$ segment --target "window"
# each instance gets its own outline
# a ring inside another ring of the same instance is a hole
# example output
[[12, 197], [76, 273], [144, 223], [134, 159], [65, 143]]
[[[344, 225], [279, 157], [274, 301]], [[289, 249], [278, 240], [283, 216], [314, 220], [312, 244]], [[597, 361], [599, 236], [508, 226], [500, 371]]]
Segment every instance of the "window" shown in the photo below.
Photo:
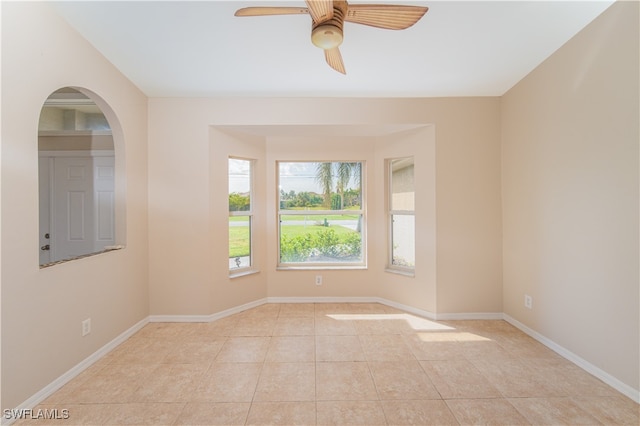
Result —
[[280, 268], [295, 267], [365, 267], [364, 217], [362, 184], [363, 180], [363, 162], [279, 162], [277, 167], [279, 195], [278, 217], [279, 221], [279, 264]]
[[412, 157], [387, 160], [388, 182], [389, 253], [388, 267], [393, 270], [413, 272], [415, 265], [415, 200], [414, 177], [414, 161]]
[[248, 270], [253, 266], [252, 235], [253, 207], [252, 203], [253, 175], [253, 160], [234, 158], [228, 158], [228, 176], [229, 186], [228, 193], [229, 215], [229, 269], [230, 273]]

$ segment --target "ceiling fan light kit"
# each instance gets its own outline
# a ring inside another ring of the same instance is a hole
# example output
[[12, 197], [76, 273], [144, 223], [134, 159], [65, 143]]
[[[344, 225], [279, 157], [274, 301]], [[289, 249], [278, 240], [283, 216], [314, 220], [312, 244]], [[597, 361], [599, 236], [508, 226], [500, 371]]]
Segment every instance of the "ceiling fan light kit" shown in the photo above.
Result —
[[312, 23], [311, 40], [314, 45], [324, 50], [326, 62], [335, 70], [346, 75], [344, 64], [338, 47], [343, 43], [343, 26], [345, 21], [380, 28], [398, 30], [408, 28], [417, 22], [428, 11], [428, 7], [397, 5], [371, 4], [350, 5], [344, 0], [306, 0], [307, 8], [281, 7], [250, 7], [239, 9], [234, 16], [264, 16], [275, 15], [308, 14], [312, 16]]
[[343, 32], [342, 28], [326, 24], [320, 24], [312, 30], [311, 40], [314, 45], [324, 50], [336, 48], [343, 42]]

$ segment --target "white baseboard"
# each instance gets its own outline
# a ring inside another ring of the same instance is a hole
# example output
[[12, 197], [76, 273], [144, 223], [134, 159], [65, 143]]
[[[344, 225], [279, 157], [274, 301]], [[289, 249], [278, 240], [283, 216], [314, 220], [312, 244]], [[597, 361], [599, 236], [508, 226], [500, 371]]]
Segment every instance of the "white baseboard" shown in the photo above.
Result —
[[441, 314], [436, 314], [436, 319], [439, 320], [503, 320], [503, 313], [443, 313]]
[[503, 314], [499, 313], [435, 313], [379, 297], [267, 297], [267, 303], [380, 303], [392, 307], [432, 320], [503, 320]]
[[432, 312], [420, 309], [406, 305], [386, 299], [382, 298], [377, 298], [376, 302], [398, 309], [432, 320], [436, 320], [436, 314]]
[[344, 297], [269, 297], [261, 299], [209, 315], [151, 315], [148, 322], [210, 322], [268, 303], [378, 303], [395, 308], [432, 320], [503, 320], [503, 313], [440, 313], [438, 314], [386, 299], [377, 297], [357, 297], [348, 296]]
[[267, 297], [267, 303], [375, 303], [379, 301], [379, 299], [374, 297]]
[[[16, 411], [32, 409], [63, 386], [88, 368], [145, 326], [149, 321], [148, 317], [141, 320], [76, 365], [60, 376], [15, 408]], [[3, 416], [1, 425], [9, 425], [13, 423], [18, 419], [7, 419]]]
[[584, 370], [601, 380], [608, 385], [620, 392], [634, 401], [640, 404], [640, 391], [631, 387], [575, 354], [532, 329], [507, 314], [503, 314], [503, 319], [525, 333]]
[[211, 322], [234, 314], [268, 303], [266, 299], [261, 299], [251, 302], [209, 315], [149, 315], [149, 322], [182, 322], [186, 323], [193, 322]]
[[434, 313], [398, 303], [387, 299], [376, 297], [267, 297], [267, 303], [378, 303], [405, 311], [428, 319], [435, 320], [436, 316]]
[[149, 315], [149, 323], [188, 323], [211, 322], [211, 315]]
[[248, 310], [262, 305], [268, 303], [268, 298], [258, 299], [258, 300], [241, 305], [219, 312], [210, 315], [210, 321], [213, 321], [224, 318], [228, 316]]
[[268, 297], [265, 303], [380, 303], [392, 307], [432, 320], [503, 320], [503, 313], [440, 313], [438, 314], [383, 298], [377, 297]]

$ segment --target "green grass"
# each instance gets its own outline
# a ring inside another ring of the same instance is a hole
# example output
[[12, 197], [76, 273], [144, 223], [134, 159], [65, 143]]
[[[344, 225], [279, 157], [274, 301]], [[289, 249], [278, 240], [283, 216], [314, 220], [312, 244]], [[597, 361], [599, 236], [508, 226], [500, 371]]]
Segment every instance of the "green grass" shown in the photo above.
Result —
[[330, 226], [330, 228], [327, 228], [323, 226], [315, 225], [309, 225], [305, 226], [297, 225], [287, 225], [282, 227], [282, 234], [290, 238], [302, 235], [310, 234], [314, 234], [326, 229], [333, 229], [338, 237], [352, 233], [356, 231], [340, 226]]
[[329, 221], [336, 220], [358, 220], [359, 215], [305, 215], [307, 216], [299, 215], [282, 215], [281, 217], [283, 221], [305, 221], [305, 220], [309, 223], [313, 224], [318, 221], [323, 222], [325, 218]]
[[234, 226], [229, 228], [229, 258], [233, 258], [245, 256], [250, 256], [250, 234], [248, 226]]
[[[355, 214], [353, 215], [338, 215], [340, 214], [332, 215], [285, 215], [287, 214], [281, 216], [282, 220], [289, 221], [304, 221], [306, 220], [310, 223], [314, 223], [317, 221], [323, 222], [325, 218], [330, 221], [333, 220], [358, 220], [360, 215]], [[304, 208], [294, 208], [289, 210], [296, 211], [305, 211], [324, 210], [324, 208], [320, 206]], [[247, 221], [248, 216], [229, 216], [229, 222]], [[357, 210], [357, 207], [350, 207], [345, 210]]]
[[[310, 210], [308, 211], [319, 210], [327, 210], [325, 207], [320, 205], [321, 206], [301, 207], [293, 207], [286, 210], [299, 211], [303, 211]], [[349, 206], [351, 207], [346, 207], [345, 210], [359, 210], [359, 206]]]
[[232, 222], [244, 221], [248, 221], [248, 216], [229, 216], [229, 221]]

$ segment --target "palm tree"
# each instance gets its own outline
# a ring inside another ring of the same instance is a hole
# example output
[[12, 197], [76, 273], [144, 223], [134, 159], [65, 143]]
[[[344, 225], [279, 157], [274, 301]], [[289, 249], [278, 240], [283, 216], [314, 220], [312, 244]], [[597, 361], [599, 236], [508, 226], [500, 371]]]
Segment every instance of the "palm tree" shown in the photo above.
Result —
[[361, 178], [361, 163], [353, 162], [323, 162], [316, 165], [316, 181], [322, 186], [324, 198], [324, 208], [331, 209], [331, 196], [334, 184], [334, 177], [336, 180], [336, 191], [340, 198], [340, 203], [339, 210], [343, 209], [344, 205], [344, 191], [351, 179], [354, 178], [359, 185]]
[[330, 209], [331, 205], [331, 194], [333, 186], [333, 172], [332, 163], [328, 162], [316, 163], [316, 180], [321, 186], [323, 191], [324, 199], [323, 205], [326, 209]]

